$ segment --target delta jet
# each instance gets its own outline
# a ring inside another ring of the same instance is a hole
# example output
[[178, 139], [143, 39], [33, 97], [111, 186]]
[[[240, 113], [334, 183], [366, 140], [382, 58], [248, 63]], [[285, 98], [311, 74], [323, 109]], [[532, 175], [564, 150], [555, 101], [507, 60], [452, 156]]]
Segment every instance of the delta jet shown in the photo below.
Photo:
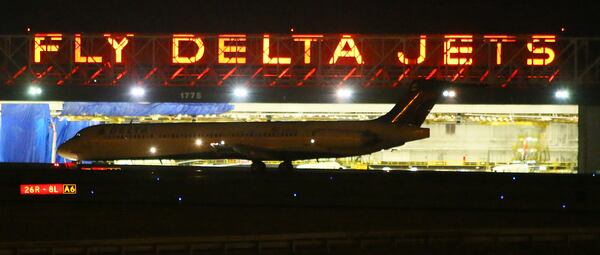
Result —
[[81, 161], [99, 161], [123, 159], [247, 159], [252, 161], [250, 169], [254, 171], [262, 171], [266, 168], [263, 161], [268, 160], [282, 161], [278, 169], [286, 171], [293, 170], [292, 161], [306, 159], [357, 156], [403, 145], [407, 142], [429, 137], [429, 129], [420, 127], [438, 99], [444, 83], [436, 81], [419, 81], [411, 84], [408, 95], [404, 97], [386, 114], [376, 119], [364, 121], [315, 121], [293, 122], [246, 122], [224, 123], [151, 123], [129, 124], [104, 124], [92, 126], [82, 129], [73, 137], [58, 148], [59, 155], [70, 160]]

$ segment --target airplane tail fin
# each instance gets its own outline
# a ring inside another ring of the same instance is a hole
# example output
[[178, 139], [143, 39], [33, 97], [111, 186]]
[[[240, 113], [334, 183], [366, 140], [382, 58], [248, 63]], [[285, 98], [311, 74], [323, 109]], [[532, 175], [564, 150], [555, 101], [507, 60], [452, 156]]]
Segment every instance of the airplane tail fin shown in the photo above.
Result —
[[430, 111], [438, 100], [445, 83], [441, 81], [432, 81], [420, 80], [413, 82], [410, 86], [410, 90], [408, 96], [399, 100], [393, 108], [389, 112], [374, 120], [377, 121], [395, 123], [400, 125], [421, 126]]

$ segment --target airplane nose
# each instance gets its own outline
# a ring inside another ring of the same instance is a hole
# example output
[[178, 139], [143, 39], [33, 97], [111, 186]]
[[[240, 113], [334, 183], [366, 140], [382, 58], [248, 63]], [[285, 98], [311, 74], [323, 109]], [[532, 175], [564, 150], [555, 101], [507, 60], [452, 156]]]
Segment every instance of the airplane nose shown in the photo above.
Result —
[[77, 154], [73, 152], [72, 143], [68, 141], [59, 146], [57, 151], [60, 156], [67, 159], [72, 160], [76, 160], [78, 159]]

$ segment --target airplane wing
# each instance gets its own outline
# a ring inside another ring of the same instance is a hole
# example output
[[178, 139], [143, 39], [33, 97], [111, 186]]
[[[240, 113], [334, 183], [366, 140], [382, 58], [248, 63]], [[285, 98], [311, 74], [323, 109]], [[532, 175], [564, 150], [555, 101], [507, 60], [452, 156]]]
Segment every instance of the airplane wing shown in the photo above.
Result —
[[212, 148], [219, 153], [228, 154], [232, 153], [242, 155], [246, 158], [251, 159], [260, 159], [275, 158], [277, 153], [276, 151], [267, 150], [267, 149], [250, 146], [246, 145], [216, 144], [211, 144]]
[[251, 146], [243, 145], [233, 145], [232, 148], [234, 151], [245, 156], [250, 159], [258, 159], [271, 158], [275, 158], [276, 156], [276, 152], [275, 151], [271, 151], [263, 148], [259, 148]]

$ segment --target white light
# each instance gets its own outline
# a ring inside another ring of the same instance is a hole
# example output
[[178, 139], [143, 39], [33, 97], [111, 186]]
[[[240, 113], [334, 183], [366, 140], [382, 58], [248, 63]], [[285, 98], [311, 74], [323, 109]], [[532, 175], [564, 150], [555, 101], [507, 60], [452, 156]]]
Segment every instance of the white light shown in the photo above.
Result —
[[538, 139], [533, 137], [526, 137], [526, 141], [530, 142], [535, 141], [539, 140]]
[[353, 93], [352, 89], [346, 88], [339, 88], [336, 93], [336, 94], [339, 99], [348, 99], [352, 97]]
[[568, 90], [567, 90], [560, 89], [555, 92], [555, 97], [558, 99], [568, 99], [570, 96], [570, 94]]
[[130, 91], [131, 96], [136, 97], [136, 98], [143, 97], [145, 94], [145, 89], [142, 87], [136, 86], [131, 88]]
[[444, 90], [443, 93], [442, 93], [444, 97], [454, 98], [456, 96], [456, 92], [453, 90]]
[[34, 86], [30, 86], [28, 90], [28, 94], [32, 96], [37, 96], [41, 95], [43, 91], [42, 90], [40, 87]]
[[386, 172], [388, 172], [392, 169], [391, 168], [386, 166], [387, 167], [383, 167], [382, 170]]
[[195, 141], [195, 145], [199, 146], [202, 145], [202, 140], [200, 139], [196, 139]]
[[313, 144], [315, 143], [315, 139], [310, 139], [310, 143]]
[[248, 96], [249, 92], [247, 88], [242, 87], [238, 87], [234, 89], [233, 93], [235, 97], [240, 98], [244, 98]]
[[220, 143], [221, 145], [225, 145], [225, 141], [223, 140], [221, 140]]
[[150, 153], [155, 154], [157, 150], [156, 147], [150, 147], [149, 151]]

